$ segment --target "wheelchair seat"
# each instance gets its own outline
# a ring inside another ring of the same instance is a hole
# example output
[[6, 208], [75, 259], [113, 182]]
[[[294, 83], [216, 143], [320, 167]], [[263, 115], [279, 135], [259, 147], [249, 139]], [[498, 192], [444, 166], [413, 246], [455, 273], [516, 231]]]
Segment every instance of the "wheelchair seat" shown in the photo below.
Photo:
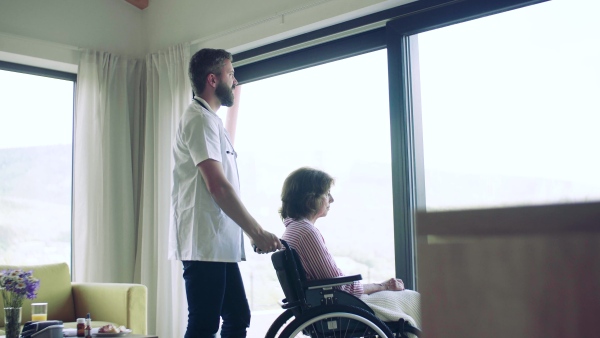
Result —
[[316, 280], [307, 280], [305, 272], [297, 252], [285, 241], [281, 240], [286, 250], [281, 250], [272, 254], [271, 259], [285, 296], [282, 302], [282, 307], [285, 311], [274, 321], [266, 334], [266, 338], [310, 337], [314, 338], [337, 337], [378, 337], [391, 338], [396, 337], [409, 338], [408, 334], [420, 337], [421, 331], [402, 318], [395, 322], [384, 322], [377, 318], [371, 308], [359, 298], [336, 287], [362, 279], [362, 275], [355, 275]]

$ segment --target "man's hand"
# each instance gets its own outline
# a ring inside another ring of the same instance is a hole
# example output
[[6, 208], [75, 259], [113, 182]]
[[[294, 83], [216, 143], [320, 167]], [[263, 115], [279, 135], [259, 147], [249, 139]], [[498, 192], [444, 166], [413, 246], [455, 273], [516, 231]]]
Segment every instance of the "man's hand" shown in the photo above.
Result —
[[251, 243], [254, 251], [260, 254], [265, 253], [270, 253], [282, 249], [283, 245], [275, 235], [267, 231], [263, 230], [260, 234], [251, 239]]

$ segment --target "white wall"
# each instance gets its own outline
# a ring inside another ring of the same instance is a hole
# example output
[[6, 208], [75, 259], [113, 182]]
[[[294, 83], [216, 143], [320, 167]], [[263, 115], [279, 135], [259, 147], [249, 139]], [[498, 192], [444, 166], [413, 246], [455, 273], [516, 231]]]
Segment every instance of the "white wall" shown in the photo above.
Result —
[[206, 47], [227, 49], [233, 52], [238, 52], [328, 26], [413, 1], [412, 0], [272, 0], [250, 1], [246, 0], [208, 1], [201, 5], [195, 0], [177, 0], [161, 1], [152, 0], [143, 20], [149, 37], [149, 50], [154, 51], [163, 49], [177, 43], [192, 42], [192, 50]]
[[80, 48], [90, 48], [122, 55], [141, 57], [150, 52], [154, 52], [182, 42], [192, 42], [192, 52], [202, 47], [225, 48], [235, 53], [285, 38], [327, 26], [412, 1], [408, 0], [226, 0], [215, 1], [205, 0], [150, 0], [149, 7], [142, 11], [122, 0], [0, 0], [0, 60], [15, 62], [50, 68], [75, 72]]
[[45, 60], [51, 60], [45, 65], [51, 68], [79, 63], [77, 48], [88, 48], [112, 52], [117, 54], [139, 56], [144, 54], [147, 43], [142, 24], [143, 12], [123, 0], [0, 0], [0, 59], [15, 62], [42, 66]]

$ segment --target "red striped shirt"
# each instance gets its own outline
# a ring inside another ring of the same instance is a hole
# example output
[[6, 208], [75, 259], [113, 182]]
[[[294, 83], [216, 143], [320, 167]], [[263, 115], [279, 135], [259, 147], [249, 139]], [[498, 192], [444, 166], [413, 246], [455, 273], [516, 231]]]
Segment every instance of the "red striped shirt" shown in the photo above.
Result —
[[[306, 276], [308, 280], [333, 278], [334, 277], [345, 276], [337, 266], [332, 256], [327, 248], [323, 237], [318, 229], [306, 219], [302, 220], [295, 220], [287, 217], [284, 221], [286, 229], [281, 237], [292, 247], [296, 250], [299, 255], [302, 264], [306, 272]], [[364, 293], [364, 289], [359, 280], [352, 283], [354, 284], [343, 285], [341, 289], [358, 297]]]

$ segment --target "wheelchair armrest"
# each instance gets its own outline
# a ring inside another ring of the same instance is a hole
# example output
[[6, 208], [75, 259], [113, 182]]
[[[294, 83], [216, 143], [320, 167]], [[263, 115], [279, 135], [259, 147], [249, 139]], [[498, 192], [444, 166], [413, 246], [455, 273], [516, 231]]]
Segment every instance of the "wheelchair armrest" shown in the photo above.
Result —
[[356, 274], [358, 275], [353, 275], [337, 277], [333, 278], [305, 281], [304, 286], [308, 289], [313, 289], [326, 288], [330, 287], [343, 285], [350, 284], [355, 281], [362, 280], [361, 274]]

